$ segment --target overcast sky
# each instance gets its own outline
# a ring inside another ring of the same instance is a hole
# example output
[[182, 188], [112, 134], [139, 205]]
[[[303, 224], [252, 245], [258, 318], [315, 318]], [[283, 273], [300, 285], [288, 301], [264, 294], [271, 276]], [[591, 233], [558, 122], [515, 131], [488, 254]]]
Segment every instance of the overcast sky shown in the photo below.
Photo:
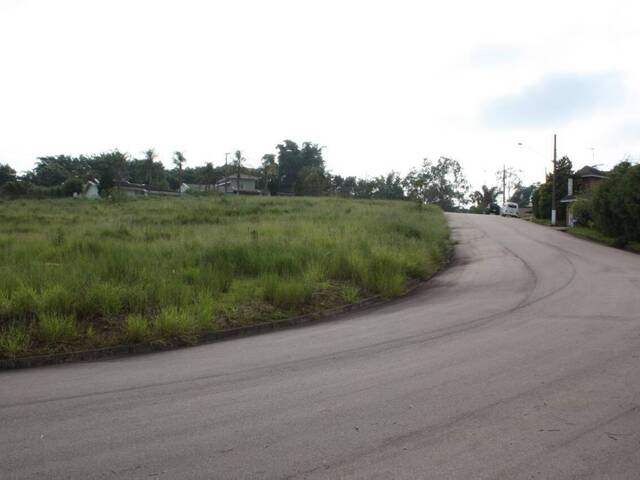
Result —
[[525, 181], [540, 181], [551, 163], [553, 134], [557, 132], [559, 155], [569, 155], [576, 167], [596, 163], [609, 167], [628, 155], [637, 159], [640, 153], [640, 1], [349, 1], [341, 1], [33, 0], [0, 0], [0, 163], [9, 163], [18, 170], [30, 169], [39, 155], [94, 153], [116, 148], [138, 156], [153, 146], [168, 167], [173, 150], [183, 150], [190, 166], [224, 162], [224, 154], [241, 148], [251, 166], [285, 138], [324, 144], [328, 169], [343, 175], [374, 176], [394, 170], [404, 173], [427, 157], [434, 159], [442, 155], [459, 159], [474, 187], [494, 182], [494, 172], [504, 164], [523, 170]]

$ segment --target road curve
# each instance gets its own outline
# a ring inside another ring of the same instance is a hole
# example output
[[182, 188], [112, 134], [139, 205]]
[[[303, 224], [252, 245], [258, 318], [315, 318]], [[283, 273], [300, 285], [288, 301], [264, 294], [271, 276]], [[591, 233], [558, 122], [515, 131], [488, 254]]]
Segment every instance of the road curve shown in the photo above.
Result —
[[574, 238], [550, 229], [514, 219], [453, 214], [448, 216], [457, 244], [455, 264], [418, 293], [378, 309], [347, 315], [338, 321], [181, 350], [114, 360], [0, 373], [0, 476], [4, 479], [43, 478], [104, 479], [108, 478], [297, 479], [335, 478], [480, 479], [640, 478], [640, 256]]

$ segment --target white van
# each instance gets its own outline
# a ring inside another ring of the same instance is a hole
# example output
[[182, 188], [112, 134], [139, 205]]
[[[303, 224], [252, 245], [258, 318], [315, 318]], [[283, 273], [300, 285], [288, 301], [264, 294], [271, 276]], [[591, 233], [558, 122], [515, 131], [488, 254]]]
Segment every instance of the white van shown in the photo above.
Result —
[[519, 217], [519, 209], [517, 204], [512, 202], [507, 202], [501, 206], [501, 212], [500, 212], [503, 217], [509, 216], [514, 217]]

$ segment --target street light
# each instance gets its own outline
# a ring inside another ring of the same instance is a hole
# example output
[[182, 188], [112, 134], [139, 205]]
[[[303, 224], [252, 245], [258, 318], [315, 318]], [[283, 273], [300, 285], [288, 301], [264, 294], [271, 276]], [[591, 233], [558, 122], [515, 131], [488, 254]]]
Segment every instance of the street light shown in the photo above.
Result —
[[[551, 225], [556, 226], [556, 188], [557, 166], [557, 150], [556, 146], [557, 136], [558, 135], [554, 134], [554, 145], [553, 164], [552, 187], [552, 202], [551, 221]], [[543, 158], [543, 155], [527, 145], [523, 144], [522, 142], [518, 142], [518, 146], [522, 146], [532, 151]], [[546, 180], [546, 174], [545, 176], [545, 182]]]

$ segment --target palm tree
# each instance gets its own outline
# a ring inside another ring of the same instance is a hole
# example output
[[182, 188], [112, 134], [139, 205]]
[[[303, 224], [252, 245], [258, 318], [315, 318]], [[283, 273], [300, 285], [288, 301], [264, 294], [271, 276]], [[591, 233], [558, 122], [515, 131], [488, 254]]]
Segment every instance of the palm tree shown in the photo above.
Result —
[[144, 157], [146, 176], [146, 181], [147, 185], [150, 185], [152, 180], [153, 166], [154, 162], [157, 158], [157, 154], [152, 147], [144, 152], [145, 159]]
[[242, 163], [246, 160], [242, 156], [241, 150], [237, 150], [234, 155], [235, 157], [233, 162], [235, 167], [236, 167], [237, 179], [237, 190], [236, 192], [239, 196], [240, 192], [240, 180]]
[[187, 161], [185, 157], [182, 152], [178, 151], [174, 151], [173, 163], [178, 167], [179, 171], [179, 183], [180, 187], [182, 185], [182, 181], [183, 165]]
[[479, 206], [477, 207], [485, 208], [491, 204], [491, 203], [495, 203], [497, 197], [501, 192], [498, 191], [498, 187], [492, 187], [490, 188], [483, 184], [481, 191], [476, 191], [471, 195], [471, 199]]

